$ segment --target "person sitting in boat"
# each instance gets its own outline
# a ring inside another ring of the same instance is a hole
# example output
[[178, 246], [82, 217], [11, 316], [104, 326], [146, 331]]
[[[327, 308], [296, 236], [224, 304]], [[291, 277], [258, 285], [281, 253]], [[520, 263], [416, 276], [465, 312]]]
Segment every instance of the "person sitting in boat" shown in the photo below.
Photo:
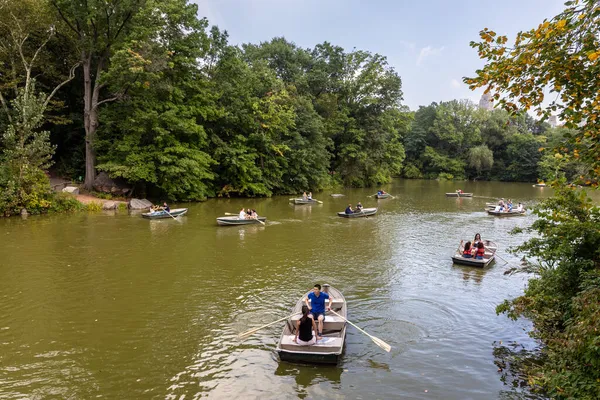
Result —
[[240, 220], [242, 219], [246, 219], [246, 213], [244, 208], [242, 207], [239, 214], [239, 218]]
[[253, 209], [251, 210], [252, 214], [252, 218], [254, 219], [258, 219], [258, 215], [255, 209]]
[[171, 211], [171, 210], [167, 203], [165, 202], [163, 202], [163, 204], [162, 209], [167, 212], [167, 213]]
[[357, 212], [362, 212], [363, 207], [361, 203], [362, 202], [358, 202], [354, 211]]
[[475, 251], [475, 258], [478, 259], [483, 259], [485, 252], [485, 248], [483, 242], [479, 242]]
[[464, 193], [462, 189], [458, 189], [457, 192], [458, 193], [460, 194]]
[[518, 202], [520, 203], [518, 203], [517, 212], [522, 212], [524, 211], [524, 207], [523, 207], [522, 203]]
[[382, 195], [383, 194], [381, 190], [378, 190], [377, 195]]
[[481, 235], [478, 233], [476, 233], [474, 239], [472, 243], [474, 249], [475, 248], [476, 248], [479, 243], [482, 242]]
[[305, 202], [308, 198], [306, 191], [305, 193], [304, 191], [302, 197]]
[[312, 192], [309, 192], [307, 196], [307, 200], [312, 200]]
[[313, 291], [309, 293], [305, 300], [306, 305], [310, 308], [310, 313], [309, 317], [318, 322], [318, 331], [317, 336], [322, 338], [323, 327], [323, 323], [325, 316], [325, 311], [331, 309], [329, 306], [325, 307], [325, 300], [329, 299], [331, 305], [332, 300], [328, 294], [321, 291], [321, 284], [315, 284]]
[[[462, 256], [465, 258], [472, 258], [472, 248], [471, 243], [472, 242], [468, 241], [464, 245]], [[462, 239], [461, 242], [461, 248], [463, 244], [463, 243]]]
[[505, 203], [504, 202], [504, 198], [501, 198], [498, 203], [498, 204], [500, 207], [504, 207]]
[[352, 209], [351, 204], [349, 204], [345, 211], [345, 214], [353, 214], [353, 210]]
[[509, 198], [507, 206], [507, 212], [512, 212], [513, 208], [513, 205], [511, 200]]
[[310, 308], [306, 305], [302, 305], [302, 317], [297, 321], [296, 332], [294, 342], [300, 345], [311, 345], [315, 344], [318, 338], [313, 337], [313, 332], [318, 332], [316, 324], [313, 318], [309, 318], [309, 314]]

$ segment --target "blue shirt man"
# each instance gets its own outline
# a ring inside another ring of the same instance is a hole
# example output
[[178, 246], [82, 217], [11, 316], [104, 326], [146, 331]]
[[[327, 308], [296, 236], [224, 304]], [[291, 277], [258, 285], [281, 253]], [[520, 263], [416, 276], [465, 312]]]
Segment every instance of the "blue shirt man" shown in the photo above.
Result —
[[325, 315], [325, 300], [329, 299], [331, 305], [331, 300], [329, 295], [327, 293], [321, 292], [321, 284], [315, 284], [312, 292], [310, 292], [305, 300], [306, 304], [309, 308], [311, 310], [309, 316], [318, 322], [318, 329], [319, 331], [317, 335], [318, 337], [322, 337], [323, 327], [323, 323]]

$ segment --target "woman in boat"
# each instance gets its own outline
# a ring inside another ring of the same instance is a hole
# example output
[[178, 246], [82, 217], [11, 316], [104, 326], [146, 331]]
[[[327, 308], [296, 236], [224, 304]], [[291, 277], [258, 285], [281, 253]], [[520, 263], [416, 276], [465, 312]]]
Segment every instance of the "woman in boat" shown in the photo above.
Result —
[[522, 203], [518, 203], [517, 212], [522, 212], [524, 211], [524, 207], [523, 207]]
[[351, 204], [349, 204], [345, 211], [345, 214], [353, 214], [353, 210], [352, 209]]
[[478, 233], [476, 233], [474, 239], [472, 243], [474, 249], [475, 248], [476, 248], [479, 242], [482, 242], [481, 235]]
[[239, 214], [239, 218], [240, 220], [245, 219], [246, 219], [246, 213], [244, 208], [242, 207]]
[[305, 202], [308, 198], [306, 191], [305, 193], [304, 191], [302, 197]]
[[[467, 241], [465, 245], [463, 250], [462, 255], [465, 258], [472, 258], [472, 253], [471, 255], [472, 250], [471, 243], [470, 241]], [[462, 245], [462, 239], [461, 241], [461, 247]]]
[[362, 212], [362, 209], [363, 207], [360, 201], [357, 204], [355, 211], [356, 212]]
[[307, 196], [307, 200], [312, 200], [312, 192], [309, 192]]
[[475, 254], [475, 258], [478, 259], [483, 259], [485, 252], [485, 248], [483, 242], [479, 242], [476, 249]]
[[315, 344], [318, 339], [313, 336], [313, 332], [317, 332], [316, 324], [314, 319], [309, 317], [309, 310], [308, 306], [304, 305], [302, 307], [302, 317], [297, 321], [296, 334], [294, 340], [294, 342], [300, 345], [311, 345]]

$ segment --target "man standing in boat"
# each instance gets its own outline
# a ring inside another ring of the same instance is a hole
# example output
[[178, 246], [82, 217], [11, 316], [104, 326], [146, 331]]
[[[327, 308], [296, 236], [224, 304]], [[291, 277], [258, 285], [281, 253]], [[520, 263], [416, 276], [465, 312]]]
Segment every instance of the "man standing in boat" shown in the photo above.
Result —
[[[314, 320], [318, 321], [318, 338], [322, 337], [324, 317], [325, 317], [325, 310], [331, 310], [332, 299], [330, 297], [328, 293], [321, 292], [321, 284], [315, 284], [312, 292], [308, 294], [307, 298], [305, 298], [305, 304], [309, 307], [310, 311], [309, 317], [314, 319]], [[325, 301], [329, 299], [329, 304], [326, 308]]]

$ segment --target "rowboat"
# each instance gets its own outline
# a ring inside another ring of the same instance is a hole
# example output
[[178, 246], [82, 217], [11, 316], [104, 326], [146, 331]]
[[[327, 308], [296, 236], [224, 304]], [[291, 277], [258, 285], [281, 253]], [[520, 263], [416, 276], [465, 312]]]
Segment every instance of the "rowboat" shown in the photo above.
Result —
[[250, 218], [245, 219], [241, 219], [237, 216], [226, 216], [224, 217], [220, 217], [216, 218], [218, 225], [227, 226], [241, 225], [254, 224], [260, 224], [259, 220], [264, 223], [267, 219], [266, 217]]
[[330, 196], [336, 198], [343, 197], [346, 195], [342, 194], [331, 194]]
[[390, 197], [392, 196], [388, 193], [384, 193], [386, 194], [377, 194], [374, 196], [378, 199], [385, 199]]
[[298, 205], [303, 204], [317, 204], [319, 201], [315, 199], [310, 199], [296, 198], [289, 201], [294, 203]]
[[344, 318], [334, 315], [326, 315], [323, 324], [323, 338], [313, 345], [301, 345], [294, 342], [295, 333], [297, 322], [301, 317], [301, 307], [305, 304], [303, 300], [308, 294], [308, 293], [298, 301], [292, 310], [295, 315], [291, 318], [287, 320], [276, 348], [277, 353], [282, 361], [323, 364], [336, 364], [340, 361], [344, 346], [346, 331], [346, 324], [345, 319], [347, 315], [347, 310], [345, 298], [340, 291], [326, 284], [323, 287], [323, 292], [328, 293], [332, 301], [332, 309]]
[[544, 183], [536, 183], [538, 184], [534, 184], [533, 187], [544, 187], [548, 186]]
[[455, 264], [484, 268], [493, 262], [495, 258], [495, 254], [487, 254], [489, 253], [484, 254], [483, 259], [467, 258], [463, 257], [459, 252], [452, 256], [452, 259]]
[[180, 216], [185, 214], [189, 210], [186, 208], [180, 208], [178, 209], [173, 209], [168, 212], [164, 211], [164, 210], [152, 212], [145, 213], [141, 213], [143, 218], [152, 219], [157, 219], [170, 218]]
[[453, 192], [449, 192], [451, 193], [446, 193], [446, 197], [473, 197], [473, 193], [465, 193]]
[[524, 215], [526, 214], [526, 210], [520, 211], [496, 211], [488, 209], [487, 208], [486, 212], [490, 215], [501, 217], [515, 216]]
[[340, 217], [349, 218], [354, 218], [367, 217], [376, 214], [377, 210], [377, 208], [363, 208], [361, 212], [355, 212], [351, 214], [347, 214], [344, 212], [339, 212], [336, 214]]
[[485, 250], [484, 254], [483, 259], [467, 258], [463, 257], [461, 251], [457, 250], [456, 254], [451, 257], [454, 263], [462, 265], [478, 267], [482, 268], [488, 266], [495, 258], [495, 252], [497, 251], [498, 247], [496, 243], [492, 241], [488, 240], [484, 240]]

